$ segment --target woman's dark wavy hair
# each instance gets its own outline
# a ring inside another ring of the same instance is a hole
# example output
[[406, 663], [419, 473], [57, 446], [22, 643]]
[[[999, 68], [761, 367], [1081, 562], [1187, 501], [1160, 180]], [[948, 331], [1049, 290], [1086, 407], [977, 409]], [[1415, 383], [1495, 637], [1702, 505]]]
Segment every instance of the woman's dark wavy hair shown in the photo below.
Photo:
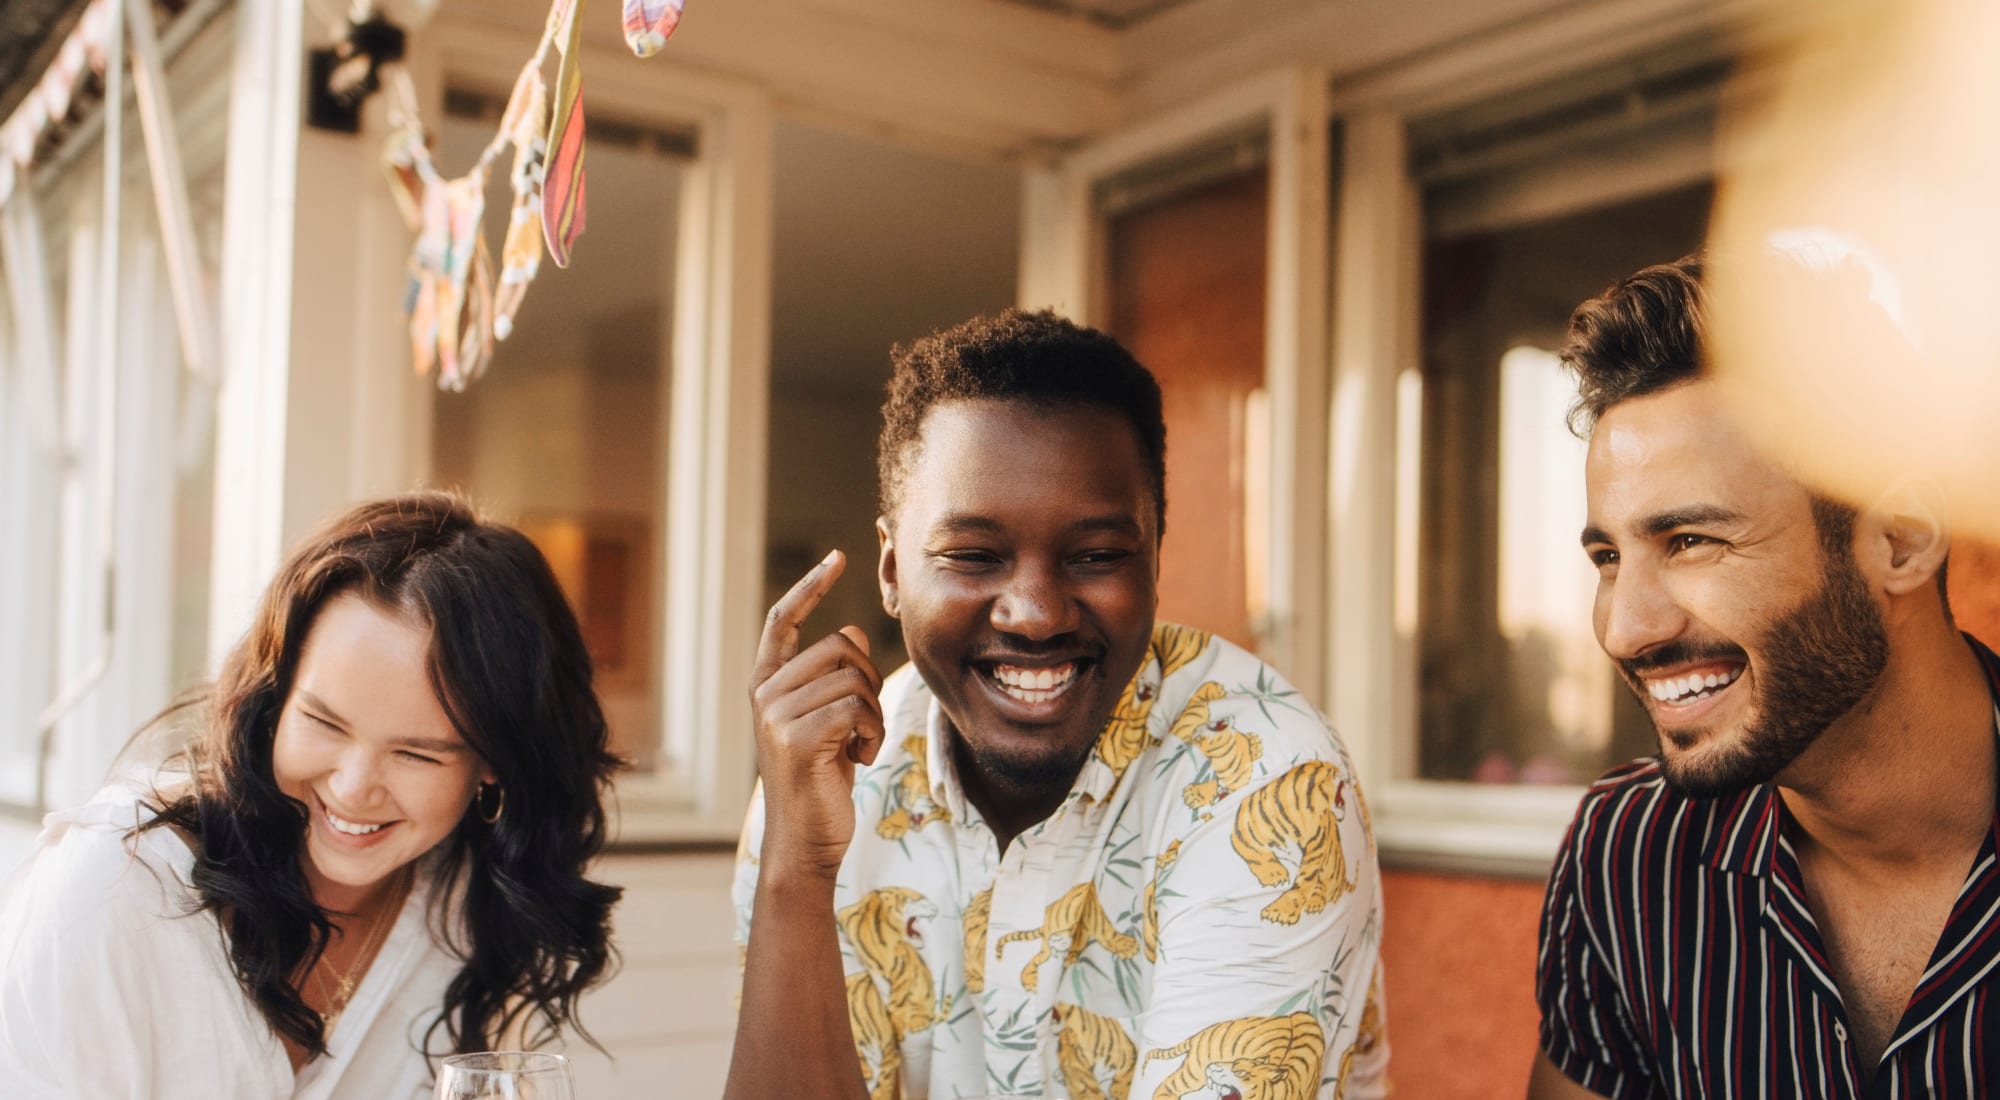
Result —
[[158, 815], [141, 829], [172, 826], [199, 839], [191, 885], [225, 930], [231, 966], [247, 995], [276, 1032], [316, 1057], [326, 1052], [323, 1024], [291, 984], [326, 949], [330, 918], [314, 901], [301, 864], [309, 811], [280, 790], [273, 773], [273, 739], [309, 630], [330, 599], [351, 592], [430, 627], [429, 678], [454, 727], [493, 773], [504, 793], [504, 812], [489, 826], [472, 807], [439, 847], [432, 919], [450, 911], [451, 884], [463, 880], [459, 923], [444, 938], [465, 959], [424, 1042], [442, 1026], [455, 1053], [497, 1048], [520, 1025], [538, 1041], [571, 1029], [590, 1041], [576, 1014], [577, 998], [615, 965], [609, 914], [621, 890], [584, 877], [607, 837], [603, 794], [616, 767], [580, 629], [545, 558], [520, 531], [480, 520], [463, 499], [429, 491], [361, 504], [307, 540], [282, 567], [206, 699], [186, 763], [195, 780], [185, 794], [159, 800]]

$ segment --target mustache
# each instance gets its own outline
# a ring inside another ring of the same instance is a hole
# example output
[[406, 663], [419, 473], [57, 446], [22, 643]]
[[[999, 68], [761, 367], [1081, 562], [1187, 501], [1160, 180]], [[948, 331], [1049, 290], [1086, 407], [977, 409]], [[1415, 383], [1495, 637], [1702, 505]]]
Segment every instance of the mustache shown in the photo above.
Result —
[[1731, 660], [1748, 664], [1747, 652], [1733, 644], [1722, 642], [1696, 642], [1676, 641], [1641, 656], [1618, 661], [1620, 668], [1633, 678], [1641, 677], [1646, 673], [1673, 666], [1719, 660]]
[[1100, 642], [1087, 641], [1079, 635], [1072, 633], [1036, 641], [1009, 635], [981, 645], [974, 650], [969, 659], [976, 662], [1004, 661], [1009, 658], [1033, 660], [1053, 657], [1101, 659], [1105, 646]]

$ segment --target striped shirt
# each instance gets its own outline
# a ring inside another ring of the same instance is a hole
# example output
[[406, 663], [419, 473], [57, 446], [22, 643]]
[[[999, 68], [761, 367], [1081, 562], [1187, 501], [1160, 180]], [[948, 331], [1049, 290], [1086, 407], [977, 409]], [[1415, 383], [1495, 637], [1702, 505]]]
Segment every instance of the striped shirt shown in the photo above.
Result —
[[[1554, 866], [1542, 918], [1537, 984], [1543, 1050], [1569, 1078], [1612, 1100], [1635, 1098], [1982, 1097], [2000, 1092], [2000, 1043], [2000, 893], [2000, 808], [1872, 1081], [1865, 1086], [1837, 987], [1786, 828], [1787, 812], [1774, 784], [1719, 798], [1684, 797], [1666, 785], [1657, 761], [1648, 759], [1613, 769], [1586, 792]], [[1967, 636], [1986, 670], [2000, 723], [2000, 657]]]

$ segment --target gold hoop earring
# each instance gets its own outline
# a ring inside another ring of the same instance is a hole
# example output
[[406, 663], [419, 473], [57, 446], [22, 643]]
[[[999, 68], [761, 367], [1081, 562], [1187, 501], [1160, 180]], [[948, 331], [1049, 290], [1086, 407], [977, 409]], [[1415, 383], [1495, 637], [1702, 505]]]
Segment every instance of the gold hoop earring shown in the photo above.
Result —
[[[475, 811], [483, 822], [489, 825], [496, 824], [504, 812], [505, 798], [505, 789], [497, 783], [487, 784], [482, 782], [476, 792], [474, 805]], [[489, 790], [495, 792], [497, 796], [493, 801], [492, 810], [488, 812], [486, 795]]]

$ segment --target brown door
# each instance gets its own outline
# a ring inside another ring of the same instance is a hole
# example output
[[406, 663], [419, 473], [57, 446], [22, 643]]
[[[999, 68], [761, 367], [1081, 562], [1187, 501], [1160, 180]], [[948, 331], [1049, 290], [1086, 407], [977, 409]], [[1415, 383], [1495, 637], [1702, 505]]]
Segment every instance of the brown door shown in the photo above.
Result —
[[1168, 516], [1161, 586], [1161, 618], [1220, 634], [1253, 648], [1266, 525], [1259, 502], [1264, 500], [1260, 403], [1263, 388], [1268, 172], [1259, 167], [1123, 211], [1106, 219], [1106, 300], [1111, 330], [1159, 378], [1168, 433]]

